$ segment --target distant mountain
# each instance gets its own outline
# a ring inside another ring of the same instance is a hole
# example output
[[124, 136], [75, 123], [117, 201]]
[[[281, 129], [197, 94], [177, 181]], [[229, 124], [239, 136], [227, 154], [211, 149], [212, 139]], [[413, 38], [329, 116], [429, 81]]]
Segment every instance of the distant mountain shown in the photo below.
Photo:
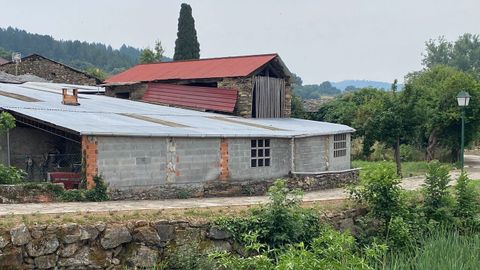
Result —
[[125, 70], [138, 63], [141, 50], [127, 45], [123, 45], [118, 49], [113, 49], [111, 46], [100, 43], [92, 43], [77, 41], [65, 40], [57, 40], [50, 36], [30, 33], [20, 29], [9, 27], [7, 28], [0, 28], [0, 56], [9, 56], [10, 52], [18, 52], [25, 56], [36, 53], [51, 59], [82, 70], [85, 70], [92, 67], [100, 68], [109, 73], [116, 73]]
[[[391, 88], [392, 83], [379, 81], [359, 80], [342, 80], [344, 81], [336, 82], [331, 82], [332, 86], [341, 90], [345, 90], [348, 86], [352, 86], [356, 88], [363, 88], [370, 87], [382, 89], [386, 90], [390, 90]], [[403, 84], [398, 84], [398, 88], [399, 90], [403, 88]]]

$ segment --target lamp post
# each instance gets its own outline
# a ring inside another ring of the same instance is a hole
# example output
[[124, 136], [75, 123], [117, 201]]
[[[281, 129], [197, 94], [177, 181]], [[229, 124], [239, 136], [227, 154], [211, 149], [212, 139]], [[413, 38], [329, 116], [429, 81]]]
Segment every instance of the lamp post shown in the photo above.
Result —
[[465, 107], [469, 106], [470, 97], [469, 93], [465, 91], [462, 91], [458, 93], [457, 98], [458, 105], [461, 109], [461, 160], [461, 170], [463, 173], [464, 169], [464, 137]]

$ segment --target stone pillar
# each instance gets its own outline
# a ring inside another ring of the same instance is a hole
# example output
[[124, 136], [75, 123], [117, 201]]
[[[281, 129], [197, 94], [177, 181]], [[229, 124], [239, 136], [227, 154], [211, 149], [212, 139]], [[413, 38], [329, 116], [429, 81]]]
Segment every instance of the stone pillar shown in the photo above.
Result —
[[97, 158], [98, 151], [97, 148], [97, 138], [93, 136], [82, 136], [82, 151], [83, 157], [85, 164], [85, 174], [87, 186], [87, 189], [92, 189], [95, 185], [93, 179], [98, 173]]
[[287, 81], [287, 83], [285, 86], [285, 104], [284, 113], [284, 117], [288, 117], [287, 118], [291, 116], [291, 109], [292, 91], [292, 87]]

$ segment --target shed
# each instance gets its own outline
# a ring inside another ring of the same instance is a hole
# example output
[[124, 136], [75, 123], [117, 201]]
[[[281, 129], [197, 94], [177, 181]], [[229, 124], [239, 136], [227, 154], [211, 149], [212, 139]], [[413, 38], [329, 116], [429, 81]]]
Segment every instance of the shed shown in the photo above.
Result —
[[[83, 160], [84, 169], [89, 186], [93, 185], [93, 177], [98, 174], [103, 176], [114, 198], [161, 198], [174, 197], [180, 190], [187, 190], [193, 194], [229, 194], [227, 190], [238, 195], [248, 189], [257, 190], [276, 178], [307, 174], [315, 175], [328, 173], [333, 177], [328, 184], [350, 172], [350, 134], [355, 130], [345, 125], [289, 118], [246, 119], [241, 117], [183, 109], [109, 97], [97, 94], [103, 90], [96, 87], [41, 83], [6, 84], [0, 83], [0, 105], [2, 110], [10, 112], [15, 116], [18, 126], [10, 132], [10, 140], [3, 139], [1, 145], [3, 162], [7, 163], [9, 156], [13, 165], [28, 169], [33, 180], [42, 180], [47, 171], [64, 169], [79, 170]], [[63, 88], [74, 89], [75, 106], [69, 105], [62, 97]]]
[[[141, 64], [109, 78], [105, 81], [106, 95], [135, 100], [142, 100], [146, 92], [163, 92], [162, 87], [166, 84], [171, 84], [189, 86], [188, 91], [183, 91], [181, 96], [176, 96], [183, 100], [190, 100], [187, 106], [173, 102], [163, 103], [167, 105], [182, 107], [196, 107], [206, 111], [225, 112], [213, 109], [201, 99], [206, 88], [230, 89], [237, 92], [237, 97], [235, 103], [235, 109], [227, 112], [231, 114], [248, 118], [276, 118], [289, 117], [291, 112], [291, 86], [290, 81], [291, 73], [277, 54], [263, 54], [202, 59], [194, 60], [157, 63], [151, 64]], [[219, 96], [220, 99], [225, 98], [224, 102], [229, 102], [227, 96]]]

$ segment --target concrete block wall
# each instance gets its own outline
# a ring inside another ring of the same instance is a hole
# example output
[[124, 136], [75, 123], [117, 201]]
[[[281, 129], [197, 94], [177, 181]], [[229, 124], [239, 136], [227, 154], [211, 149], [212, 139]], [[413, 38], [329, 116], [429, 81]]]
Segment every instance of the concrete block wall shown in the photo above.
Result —
[[263, 180], [286, 176], [289, 174], [291, 166], [291, 152], [290, 139], [270, 139], [271, 163], [269, 167], [251, 167], [251, 138], [228, 138], [229, 168], [228, 167], [229, 174], [229, 179], [233, 181], [258, 180]]
[[295, 146], [294, 167], [295, 172], [316, 172], [329, 170], [330, 166], [329, 161], [329, 155], [330, 143], [329, 136], [314, 136], [316, 137], [299, 138], [295, 139]]
[[220, 139], [169, 138], [125, 137], [103, 137], [98, 137], [98, 156], [97, 161], [100, 173], [109, 184], [111, 188], [117, 189], [130, 188], [142, 188], [170, 184], [199, 185], [205, 182], [218, 179], [220, 174], [219, 164], [220, 160]]

